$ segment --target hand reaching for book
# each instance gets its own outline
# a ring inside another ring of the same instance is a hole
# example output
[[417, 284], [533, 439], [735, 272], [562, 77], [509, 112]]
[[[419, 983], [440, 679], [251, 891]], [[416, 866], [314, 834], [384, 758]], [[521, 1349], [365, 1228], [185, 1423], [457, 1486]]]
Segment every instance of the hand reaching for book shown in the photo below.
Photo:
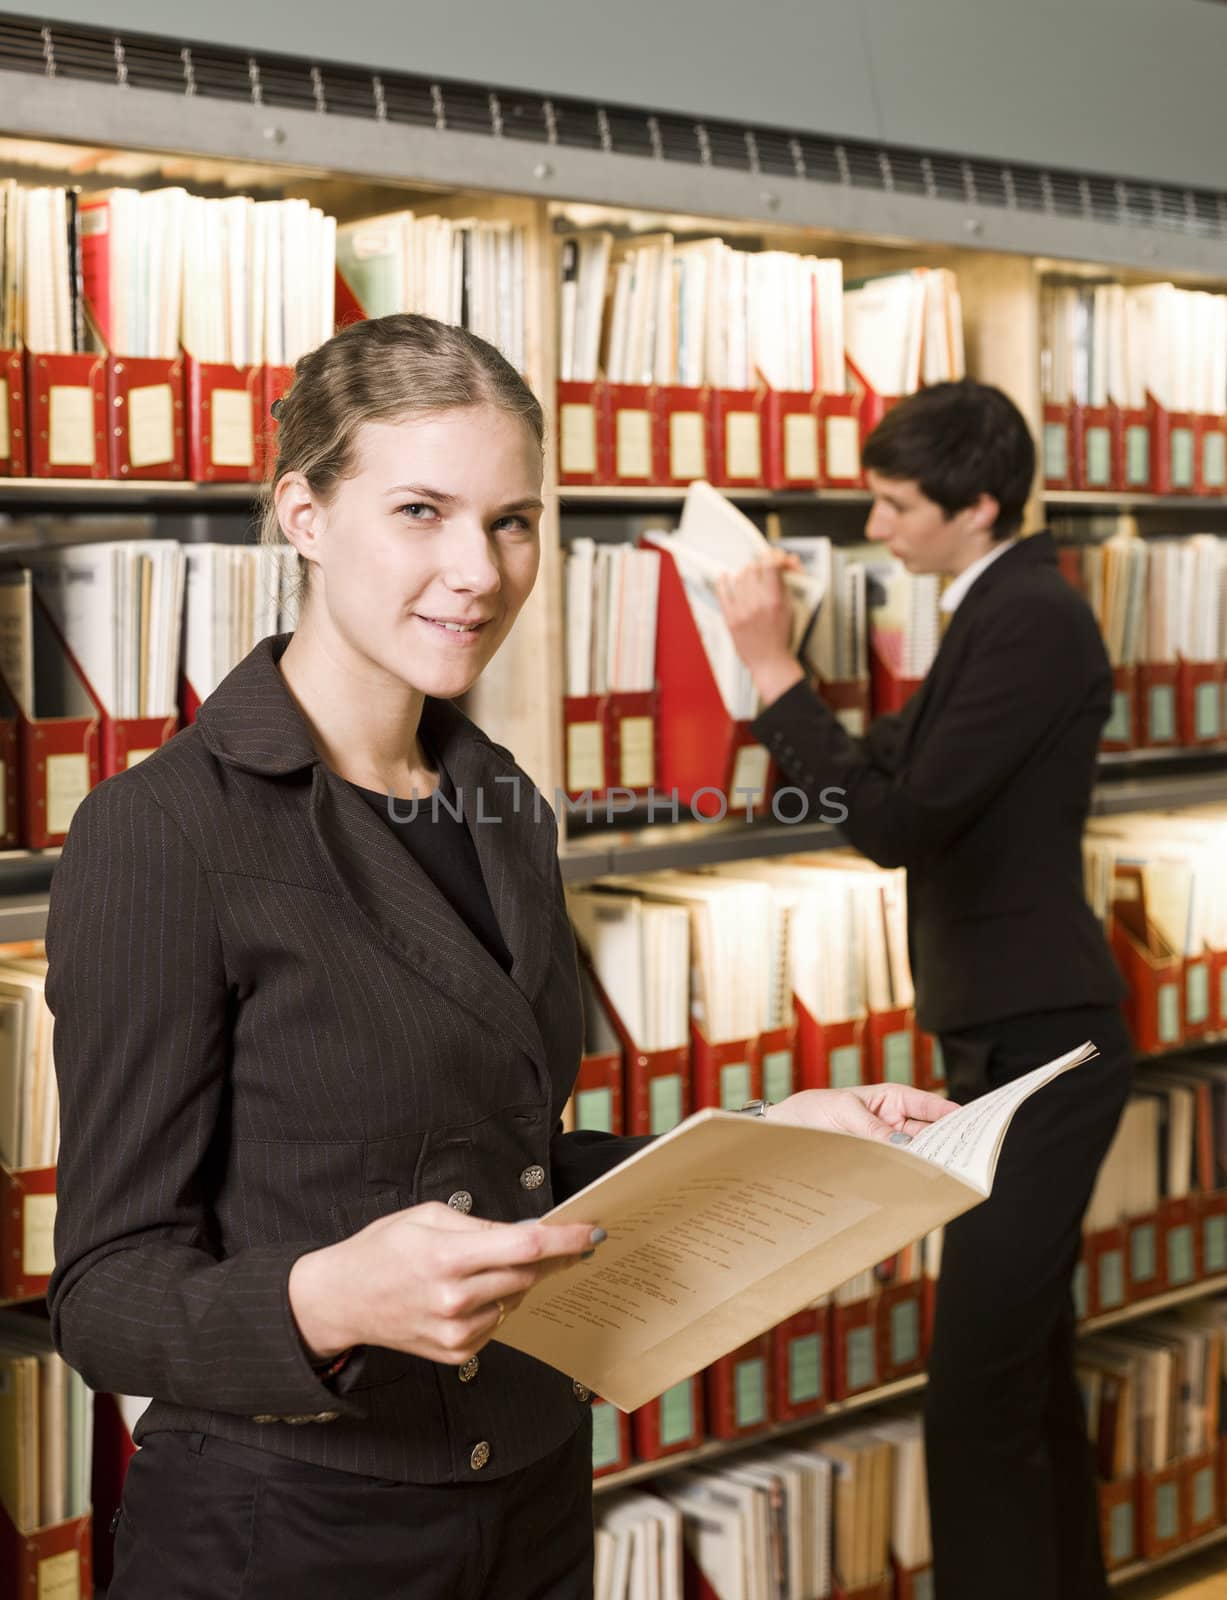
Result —
[[909, 1138], [921, 1132], [932, 1123], [958, 1109], [957, 1105], [936, 1095], [901, 1084], [883, 1083], [836, 1090], [810, 1090], [801, 1092], [769, 1108], [768, 1120], [889, 1141], [900, 1133]]
[[717, 578], [717, 590], [722, 613], [736, 650], [748, 669], [764, 703], [770, 704], [806, 675], [790, 647], [792, 608], [781, 576], [784, 570], [801, 570], [796, 556], [773, 550], [762, 560], [735, 573], [725, 574]]

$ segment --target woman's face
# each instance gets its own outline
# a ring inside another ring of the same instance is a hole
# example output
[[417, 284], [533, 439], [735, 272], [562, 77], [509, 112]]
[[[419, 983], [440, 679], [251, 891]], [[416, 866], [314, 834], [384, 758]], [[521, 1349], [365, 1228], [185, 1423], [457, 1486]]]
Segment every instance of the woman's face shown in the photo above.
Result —
[[527, 423], [498, 408], [481, 405], [397, 421], [363, 424], [356, 442], [356, 471], [339, 484], [331, 503], [310, 508], [311, 539], [303, 550], [313, 561], [311, 607], [319, 607], [349, 649], [423, 694], [446, 699], [467, 692], [502, 643], [534, 585], [539, 563], [542, 474], [541, 451]]

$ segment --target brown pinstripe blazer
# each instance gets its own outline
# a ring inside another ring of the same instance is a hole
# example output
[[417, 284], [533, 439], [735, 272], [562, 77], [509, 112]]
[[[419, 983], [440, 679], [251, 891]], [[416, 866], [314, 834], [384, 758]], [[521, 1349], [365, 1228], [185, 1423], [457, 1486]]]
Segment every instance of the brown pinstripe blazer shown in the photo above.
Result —
[[324, 1465], [408, 1482], [468, 1481], [475, 1444], [491, 1446], [484, 1478], [521, 1468], [562, 1444], [585, 1418], [569, 1378], [497, 1344], [482, 1352], [476, 1377], [382, 1348], [367, 1348], [330, 1387], [313, 1373], [290, 1313], [286, 1280], [296, 1258], [396, 1209], [469, 1191], [474, 1213], [506, 1221], [539, 1214], [642, 1143], [558, 1131], [582, 1047], [575, 951], [558, 873], [554, 817], [511, 758], [447, 702], [427, 701], [423, 722], [464, 800], [492, 904], [515, 965], [506, 975], [368, 804], [322, 763], [276, 665], [289, 636], [263, 640], [206, 701], [195, 724], [135, 768], [100, 785], [77, 810], [53, 883], [46, 945], [62, 1118], [55, 1272], [49, 1294], [57, 1346], [94, 1388], [154, 1396], [137, 1430], [198, 1430]]

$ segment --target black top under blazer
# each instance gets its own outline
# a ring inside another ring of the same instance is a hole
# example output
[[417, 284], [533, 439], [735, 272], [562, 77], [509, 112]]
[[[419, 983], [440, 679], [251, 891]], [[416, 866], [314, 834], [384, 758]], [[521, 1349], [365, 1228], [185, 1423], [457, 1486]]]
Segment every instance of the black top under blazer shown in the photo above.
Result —
[[1119, 1001], [1124, 989], [1102, 932], [1085, 899], [1081, 843], [1094, 781], [1100, 735], [1111, 709], [1114, 681], [1099, 629], [1087, 604], [1060, 573], [1052, 535], [1038, 532], [1003, 553], [978, 576], [955, 610], [926, 679], [901, 713], [876, 719], [864, 740], [851, 737], [805, 683], [796, 685], [760, 714], [754, 730], [795, 784], [829, 816], [832, 787], [842, 788], [848, 815], [840, 830], [857, 849], [882, 866], [906, 867], [910, 955], [919, 1025], [933, 1033], [950, 1032], [1014, 1016]]
[[584, 1421], [587, 1393], [558, 1372], [495, 1342], [482, 1351], [474, 1372], [368, 1347], [329, 1385], [314, 1373], [290, 1311], [287, 1276], [300, 1254], [347, 1237], [379, 1216], [432, 1200], [504, 1222], [542, 1214], [645, 1142], [561, 1131], [560, 1119], [580, 1062], [582, 1030], [575, 948], [561, 887], [554, 816], [512, 759], [447, 702], [427, 700], [422, 728], [467, 805], [483, 876], [514, 967], [505, 973], [368, 803], [322, 761], [276, 664], [290, 636], [263, 640], [205, 702], [195, 723], [137, 766], [92, 790], [75, 815], [53, 883], [46, 941], [62, 1119], [51, 1309], [56, 1346], [95, 1389], [154, 1396], [136, 1431], [195, 1430], [334, 1468], [409, 1482], [459, 1482], [505, 1475], [560, 1447]]

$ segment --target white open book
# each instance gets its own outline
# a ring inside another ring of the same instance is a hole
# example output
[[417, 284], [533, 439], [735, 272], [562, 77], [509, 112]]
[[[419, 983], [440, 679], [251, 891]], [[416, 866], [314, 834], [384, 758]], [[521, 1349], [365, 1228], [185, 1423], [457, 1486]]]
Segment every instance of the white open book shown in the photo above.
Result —
[[505, 1320], [497, 1339], [556, 1367], [625, 1411], [635, 1409], [906, 1245], [988, 1198], [1009, 1122], [1024, 1099], [1098, 1052], [1089, 1043], [942, 1118], [903, 1146], [713, 1110], [699, 1112], [548, 1214], [546, 1219], [603, 1226], [609, 1236], [592, 1257], [544, 1279]]

